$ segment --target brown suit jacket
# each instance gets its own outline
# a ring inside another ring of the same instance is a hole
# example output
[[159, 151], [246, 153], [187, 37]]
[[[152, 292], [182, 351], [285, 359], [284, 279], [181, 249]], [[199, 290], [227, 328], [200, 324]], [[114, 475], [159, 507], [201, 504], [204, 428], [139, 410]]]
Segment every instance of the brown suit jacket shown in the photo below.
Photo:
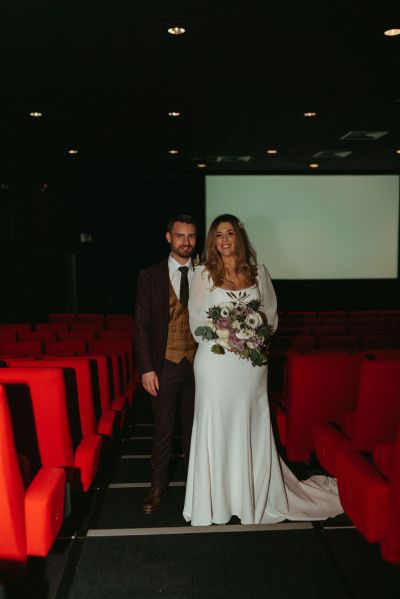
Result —
[[160, 376], [164, 363], [168, 333], [169, 317], [169, 276], [168, 257], [162, 261], [143, 270], [139, 274], [135, 312], [135, 334], [134, 339], [136, 358], [140, 374], [154, 370]]

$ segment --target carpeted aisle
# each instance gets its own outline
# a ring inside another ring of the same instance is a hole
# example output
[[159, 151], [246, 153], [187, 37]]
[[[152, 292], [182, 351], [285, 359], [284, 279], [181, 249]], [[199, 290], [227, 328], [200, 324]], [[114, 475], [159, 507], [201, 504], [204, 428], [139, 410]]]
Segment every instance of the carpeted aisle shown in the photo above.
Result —
[[[191, 528], [182, 518], [184, 491], [183, 471], [180, 454], [179, 424], [176, 428], [169, 494], [160, 511], [152, 515], [142, 514], [140, 506], [149, 485], [152, 424], [148, 402], [138, 397], [133, 421], [127, 425], [104, 462], [99, 486], [86, 533], [76, 540], [56, 599], [109, 599], [113, 596], [123, 599], [151, 599], [158, 597], [173, 599], [259, 599], [268, 597], [275, 599], [303, 598], [310, 599], [372, 599], [378, 586], [380, 598], [388, 599], [395, 596], [392, 589], [400, 589], [400, 570], [382, 562], [376, 549], [370, 547], [344, 519], [323, 523], [283, 523], [277, 526], [242, 527], [235, 517], [229, 525]], [[364, 569], [355, 567], [357, 560], [351, 548], [356, 547], [364, 559]], [[378, 585], [374, 574], [379, 571]]]

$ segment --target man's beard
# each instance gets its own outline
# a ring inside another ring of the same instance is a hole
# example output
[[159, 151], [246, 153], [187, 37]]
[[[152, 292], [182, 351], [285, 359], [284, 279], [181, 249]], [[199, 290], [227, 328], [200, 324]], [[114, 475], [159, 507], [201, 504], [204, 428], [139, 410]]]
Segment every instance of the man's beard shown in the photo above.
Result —
[[175, 250], [178, 255], [183, 258], [185, 257], [189, 257], [193, 254], [194, 250], [194, 247], [185, 247], [183, 248], [181, 247], [176, 250]]

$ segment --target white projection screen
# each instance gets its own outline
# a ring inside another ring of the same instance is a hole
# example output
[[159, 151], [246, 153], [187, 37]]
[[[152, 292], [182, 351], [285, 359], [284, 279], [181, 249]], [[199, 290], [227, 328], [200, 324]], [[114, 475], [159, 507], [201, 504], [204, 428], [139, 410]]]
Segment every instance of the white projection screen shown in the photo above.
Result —
[[399, 175], [212, 175], [206, 177], [206, 227], [221, 213], [230, 213], [239, 217], [244, 223], [257, 252], [259, 262], [266, 264], [273, 278], [285, 280], [354, 279], [392, 279], [398, 277], [399, 189]]

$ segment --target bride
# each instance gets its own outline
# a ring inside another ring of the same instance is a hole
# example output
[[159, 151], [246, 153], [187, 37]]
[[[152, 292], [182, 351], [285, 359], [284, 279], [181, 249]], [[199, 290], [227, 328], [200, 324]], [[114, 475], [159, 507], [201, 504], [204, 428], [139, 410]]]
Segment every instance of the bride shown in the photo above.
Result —
[[268, 338], [277, 327], [276, 298], [269, 274], [265, 266], [256, 264], [256, 256], [243, 225], [234, 215], [224, 214], [216, 218], [211, 225], [207, 237], [204, 263], [195, 269], [190, 291], [189, 310], [191, 331], [199, 343], [194, 365], [196, 385], [195, 410], [183, 517], [193, 525], [226, 524], [234, 514], [245, 524], [276, 523], [286, 519], [295, 520], [318, 520], [337, 515], [343, 511], [338, 497], [335, 479], [323, 476], [315, 476], [303, 482], [298, 480], [278, 455], [271, 427], [267, 391], [267, 367], [266, 363]]

